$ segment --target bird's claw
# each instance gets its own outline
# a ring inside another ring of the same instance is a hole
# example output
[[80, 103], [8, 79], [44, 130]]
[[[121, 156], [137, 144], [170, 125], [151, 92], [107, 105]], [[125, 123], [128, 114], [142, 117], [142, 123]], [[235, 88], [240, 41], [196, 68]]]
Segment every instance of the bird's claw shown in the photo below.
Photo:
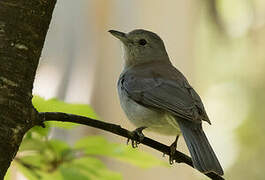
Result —
[[169, 159], [169, 163], [171, 166], [174, 162], [174, 157], [173, 159], [175, 152], [176, 154], [177, 143], [179, 136], [177, 136], [175, 141], [171, 144], [170, 149]]
[[174, 161], [173, 157], [176, 151], [176, 145], [174, 146], [175, 143], [173, 143], [170, 147], [169, 161], [170, 166], [171, 165], [175, 162]]
[[144, 137], [144, 135], [142, 131], [146, 128], [148, 127], [140, 127], [138, 128], [133, 131], [132, 131], [134, 139], [138, 139], [136, 140], [130, 139], [128, 137], [127, 141], [127, 145], [129, 144], [130, 140], [131, 140], [131, 143], [133, 148], [137, 148], [139, 144], [143, 141]]

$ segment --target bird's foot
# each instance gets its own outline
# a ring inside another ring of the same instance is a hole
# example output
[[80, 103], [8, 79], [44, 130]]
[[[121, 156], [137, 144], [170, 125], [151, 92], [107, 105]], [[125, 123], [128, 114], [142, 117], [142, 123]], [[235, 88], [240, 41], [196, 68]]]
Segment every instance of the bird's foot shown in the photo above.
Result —
[[173, 157], [176, 151], [177, 145], [177, 143], [179, 136], [177, 136], [175, 141], [170, 145], [170, 150], [169, 159], [169, 163], [171, 166], [174, 162], [174, 161]]
[[130, 140], [131, 140], [131, 143], [133, 148], [137, 148], [139, 144], [143, 141], [144, 137], [144, 135], [142, 131], [146, 128], [148, 127], [140, 127], [138, 128], [133, 131], [132, 131], [134, 139], [138, 139], [137, 140], [129, 139], [128, 137], [127, 141], [127, 145], [128, 145]]

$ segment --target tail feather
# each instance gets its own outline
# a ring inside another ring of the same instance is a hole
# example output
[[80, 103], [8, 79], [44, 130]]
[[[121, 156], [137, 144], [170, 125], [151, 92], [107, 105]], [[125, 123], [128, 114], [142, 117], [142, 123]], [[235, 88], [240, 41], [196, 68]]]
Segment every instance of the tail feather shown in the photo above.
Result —
[[213, 172], [219, 175], [223, 175], [223, 170], [211, 146], [210, 145], [204, 132], [203, 132], [201, 124], [197, 124], [189, 121], [176, 118], [183, 135], [186, 143], [191, 155], [194, 167], [200, 171], [204, 173]]

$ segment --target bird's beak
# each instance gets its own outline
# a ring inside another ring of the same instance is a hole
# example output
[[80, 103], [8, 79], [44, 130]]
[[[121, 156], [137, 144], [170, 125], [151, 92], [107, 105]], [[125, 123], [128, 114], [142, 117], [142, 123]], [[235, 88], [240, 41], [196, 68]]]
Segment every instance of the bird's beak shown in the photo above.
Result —
[[125, 33], [114, 30], [109, 30], [108, 32], [112, 34], [112, 35], [120, 40], [124, 43], [128, 40], [128, 39]]

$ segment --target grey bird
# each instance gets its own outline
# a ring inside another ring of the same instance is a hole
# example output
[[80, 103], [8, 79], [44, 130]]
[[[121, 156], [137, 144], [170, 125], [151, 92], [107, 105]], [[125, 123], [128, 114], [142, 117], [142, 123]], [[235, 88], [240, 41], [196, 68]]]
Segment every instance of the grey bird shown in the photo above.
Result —
[[211, 124], [207, 115], [200, 97], [191, 86], [183, 74], [172, 65], [169, 58], [162, 40], [157, 34], [143, 29], [137, 29], [127, 33], [111, 30], [109, 32], [121, 41], [123, 45], [124, 57], [125, 62], [123, 71], [120, 76], [118, 82], [118, 92], [121, 106], [128, 118], [138, 129], [142, 130], [146, 127], [151, 131], [166, 135], [177, 135], [176, 141], [171, 146], [172, 154], [176, 149], [176, 145], [179, 135], [183, 134], [186, 143], [192, 158], [193, 164], [195, 168], [204, 173], [213, 172], [219, 175], [223, 175], [223, 170], [202, 128], [202, 120]]

